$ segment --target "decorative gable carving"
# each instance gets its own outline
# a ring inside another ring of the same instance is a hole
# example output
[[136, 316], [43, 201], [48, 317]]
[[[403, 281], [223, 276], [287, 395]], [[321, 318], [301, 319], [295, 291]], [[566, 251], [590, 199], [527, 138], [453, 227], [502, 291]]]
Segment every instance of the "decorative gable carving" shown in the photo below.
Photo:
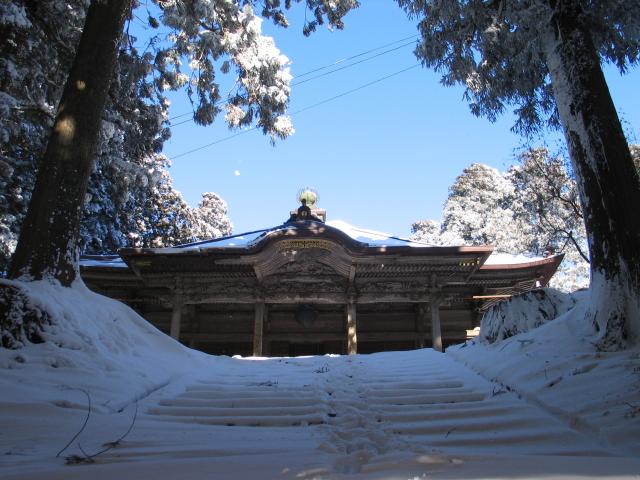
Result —
[[275, 273], [275, 275], [295, 276], [300, 277], [309, 276], [313, 277], [328, 276], [332, 276], [337, 275], [336, 271], [331, 267], [318, 261], [312, 260], [309, 261], [305, 260], [297, 260], [285, 264], [278, 269]]

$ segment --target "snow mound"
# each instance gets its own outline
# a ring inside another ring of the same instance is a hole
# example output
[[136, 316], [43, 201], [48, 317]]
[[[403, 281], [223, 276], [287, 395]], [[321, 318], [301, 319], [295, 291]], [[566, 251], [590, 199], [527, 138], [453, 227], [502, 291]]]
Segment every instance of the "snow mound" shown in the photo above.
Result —
[[[92, 398], [95, 407], [116, 410], [166, 384], [174, 377], [197, 366], [208, 357], [204, 354], [190, 350], [158, 330], [124, 304], [92, 292], [81, 282], [76, 282], [70, 289], [47, 281], [23, 282], [2, 280], [2, 284], [19, 289], [29, 301], [29, 307], [45, 314], [48, 320], [43, 324], [37, 343], [24, 342], [22, 347], [17, 349], [0, 348], [0, 391], [12, 393], [5, 401], [18, 401], [22, 398], [38, 399], [55, 403], [64, 401], [70, 395], [63, 392], [72, 386], [76, 390], [86, 389]], [[27, 384], [20, 379], [34, 376], [41, 381]], [[97, 376], [103, 377], [100, 382], [95, 382]]]
[[[446, 353], [474, 370], [485, 378], [502, 385], [506, 390], [515, 392], [528, 401], [543, 408], [553, 415], [605, 444], [618, 448], [620, 454], [640, 455], [640, 376], [640, 345], [616, 352], [600, 352], [596, 347], [597, 334], [592, 324], [584, 319], [589, 302], [589, 291], [575, 292], [564, 301], [556, 292], [547, 290], [541, 302], [535, 302], [535, 296], [517, 301], [510, 309], [515, 313], [528, 313], [532, 320], [538, 307], [548, 313], [551, 302], [558, 311], [566, 310], [552, 321], [498, 342], [490, 343], [478, 339], [448, 348]], [[506, 325], [517, 329], [524, 325], [515, 319]], [[575, 301], [573, 308], [567, 308], [569, 299]]]
[[479, 338], [483, 341], [490, 343], [498, 342], [513, 336], [530, 331], [549, 321], [554, 319], [573, 308], [577, 302], [574, 296], [551, 288], [540, 288], [512, 297], [493, 306], [484, 315], [481, 322]]

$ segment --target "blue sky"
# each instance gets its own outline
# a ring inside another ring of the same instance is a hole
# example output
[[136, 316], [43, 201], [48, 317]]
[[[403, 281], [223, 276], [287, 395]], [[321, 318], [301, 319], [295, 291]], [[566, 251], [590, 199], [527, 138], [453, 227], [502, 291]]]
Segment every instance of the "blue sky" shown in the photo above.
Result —
[[[164, 153], [174, 159], [171, 171], [175, 186], [193, 207], [197, 204], [202, 192], [215, 191], [229, 203], [229, 215], [236, 233], [280, 224], [296, 206], [296, 193], [301, 187], [312, 186], [320, 193], [319, 206], [327, 210], [327, 219], [341, 219], [354, 225], [399, 235], [408, 235], [412, 221], [425, 218], [439, 219], [448, 188], [465, 167], [472, 163], [485, 163], [503, 171], [514, 162], [514, 154], [525, 145], [523, 139], [510, 132], [514, 116], [505, 113], [495, 124], [472, 115], [462, 97], [462, 89], [441, 86], [436, 72], [418, 67], [291, 117], [297, 133], [272, 147], [268, 137], [253, 131], [184, 156], [179, 155], [192, 149], [232, 136], [221, 117], [210, 127], [199, 127], [190, 122], [173, 127], [173, 138], [166, 143]], [[362, 7], [346, 16], [346, 30], [332, 32], [322, 27], [308, 39], [301, 34], [305, 8], [294, 8], [289, 17], [291, 26], [285, 30], [264, 22], [263, 29], [275, 38], [280, 50], [291, 59], [293, 77], [309, 71], [416, 34], [416, 22], [409, 21], [393, 0], [362, 1]], [[351, 68], [293, 87], [290, 110], [294, 112], [417, 64], [409, 45]], [[640, 142], [640, 97], [636, 93], [640, 80], [640, 69], [635, 68], [622, 78], [613, 67], [605, 69], [613, 97], [631, 142]], [[171, 116], [191, 111], [185, 93], [172, 95]], [[532, 143], [558, 148], [558, 135], [551, 134]], [[407, 42], [401, 42], [371, 54], [379, 53]]]

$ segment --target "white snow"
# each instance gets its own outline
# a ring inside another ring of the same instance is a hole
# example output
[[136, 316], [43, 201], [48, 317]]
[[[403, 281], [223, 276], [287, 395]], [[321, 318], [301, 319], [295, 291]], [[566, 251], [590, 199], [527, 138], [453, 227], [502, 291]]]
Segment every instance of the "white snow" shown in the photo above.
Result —
[[164, 251], [194, 250], [198, 249], [201, 250], [205, 250], [209, 248], [224, 247], [245, 247], [258, 238], [266, 231], [261, 229], [260, 231], [237, 235], [232, 236], [219, 239], [214, 239], [181, 247], [160, 249]]
[[80, 259], [80, 265], [83, 266], [113, 267], [116, 268], [128, 268], [125, 262], [119, 257], [108, 256], [104, 256], [104, 258], [99, 258], [99, 256], [94, 256], [91, 258], [84, 257]]
[[[326, 225], [338, 229], [353, 239], [373, 247], [396, 246], [407, 246], [421, 248], [434, 246], [423, 242], [402, 238], [389, 234], [354, 226], [342, 220], [326, 221]], [[232, 247], [247, 248], [256, 242], [265, 235], [280, 230], [289, 228], [293, 225], [286, 224], [282, 226], [270, 229], [266, 229], [204, 241], [170, 247], [153, 249], [157, 253], [176, 253], [189, 250], [206, 250], [211, 248]], [[514, 255], [506, 253], [493, 253], [484, 264], [489, 265], [498, 265], [527, 263], [544, 259], [542, 257], [532, 257], [524, 255]], [[107, 256], [102, 260], [97, 255], [90, 258], [81, 258], [81, 266], [109, 266], [126, 268], [126, 264], [121, 260]]]
[[[158, 253], [175, 253], [187, 250], [205, 250], [210, 248], [225, 247], [236, 247], [245, 248], [250, 246], [256, 242], [262, 237], [271, 233], [292, 228], [296, 228], [296, 223], [291, 224], [286, 224], [269, 229], [264, 229], [246, 233], [205, 241], [171, 247], [153, 249]], [[375, 231], [353, 226], [341, 220], [326, 221], [326, 225], [340, 230], [352, 238], [363, 243], [373, 246], [399, 246], [428, 247], [428, 244], [401, 238], [385, 233]]]
[[156, 248], [152, 249], [157, 253], [178, 253], [183, 251], [206, 250], [211, 248], [226, 247], [234, 247], [245, 248], [269, 230], [261, 230], [257, 231], [234, 235], [197, 242], [179, 245], [172, 247]]
[[[448, 355], [462, 362], [485, 377], [508, 386], [530, 403], [540, 406], [579, 431], [612, 445], [619, 454], [637, 456], [640, 452], [640, 346], [617, 352], [598, 352], [593, 345], [597, 337], [588, 323], [584, 319], [589, 300], [588, 295], [580, 295], [575, 307], [551, 321], [535, 329], [492, 344], [485, 343], [478, 340], [448, 349]], [[533, 310], [538, 307], [533, 304], [529, 307]]]
[[511, 265], [516, 264], [527, 263], [542, 260], [545, 258], [543, 257], [536, 257], [528, 256], [520, 254], [519, 255], [504, 253], [499, 253], [493, 252], [489, 257], [484, 263], [484, 265]]
[[[187, 349], [156, 330], [128, 307], [88, 291], [81, 283], [68, 290], [41, 281], [25, 286], [34, 302], [51, 312], [56, 323], [45, 330], [46, 343], [30, 344], [19, 350], [0, 349], [0, 467], [3, 479], [272, 479], [318, 479], [563, 478], [637, 479], [640, 472], [640, 350], [636, 348], [617, 353], [597, 353], [589, 340], [594, 333], [581, 322], [581, 304], [539, 328], [490, 345], [478, 342], [451, 348], [443, 355], [430, 349], [369, 355], [284, 358], [241, 358], [213, 357]], [[65, 465], [65, 457], [92, 455], [125, 434], [132, 425], [131, 432], [113, 448], [93, 458], [94, 464]], [[55, 457], [81, 428], [87, 417], [89, 400], [92, 404], [86, 427], [59, 457]]]
[[[425, 247], [429, 245], [423, 243], [400, 238], [394, 236], [390, 234], [366, 229], [354, 226], [342, 220], [332, 220], [325, 223], [326, 225], [340, 230], [350, 237], [360, 242], [373, 246], [392, 246], [405, 245], [417, 247]], [[218, 240], [214, 239], [209, 242], [204, 242], [182, 247], [180, 249], [204, 249], [212, 247], [231, 246], [248, 246], [257, 241], [263, 234], [267, 234], [290, 228], [296, 228], [296, 223], [284, 225], [270, 229], [261, 230]], [[161, 249], [164, 251], [170, 251], [170, 249]]]
[[[170, 247], [153, 249], [157, 253], [176, 253], [184, 251], [202, 251], [212, 248], [228, 247], [247, 248], [261, 239], [264, 235], [284, 229], [291, 228], [291, 225], [286, 224], [282, 226], [270, 229], [266, 229], [204, 241]], [[421, 248], [434, 246], [423, 242], [397, 237], [390, 234], [354, 226], [342, 220], [326, 221], [326, 225], [338, 229], [353, 239], [373, 247], [398, 246], [407, 246]], [[532, 257], [524, 255], [514, 255], [506, 253], [497, 253], [493, 252], [483, 265], [514, 265], [542, 260], [544, 257]], [[126, 264], [120, 259], [107, 256], [103, 259], [95, 256], [89, 258], [82, 258], [80, 262], [81, 266], [107, 266], [127, 268]]]
[[390, 234], [362, 228], [354, 226], [342, 220], [333, 220], [331, 221], [327, 221], [326, 224], [340, 230], [352, 238], [363, 243], [365, 243], [371, 246], [401, 246], [424, 247], [430, 246], [427, 244], [397, 237]]
[[572, 294], [564, 293], [552, 288], [540, 288], [519, 295], [513, 296], [495, 305], [484, 314], [481, 321], [480, 338], [484, 341], [490, 343], [503, 340], [512, 336], [532, 330], [556, 318], [575, 307], [579, 301], [583, 302], [587, 300], [586, 292], [576, 292]]

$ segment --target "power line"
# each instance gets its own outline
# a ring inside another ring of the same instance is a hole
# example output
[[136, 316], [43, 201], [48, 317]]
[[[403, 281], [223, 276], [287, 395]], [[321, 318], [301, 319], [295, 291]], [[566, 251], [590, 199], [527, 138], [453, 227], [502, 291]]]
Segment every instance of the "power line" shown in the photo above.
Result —
[[315, 73], [322, 70], [354, 59], [397, 44], [408, 40], [417, 38], [420, 35], [415, 34], [392, 42], [391, 42], [381, 46], [370, 49], [364, 52], [359, 53], [352, 56], [341, 59], [334, 62], [321, 67], [319, 67], [301, 74], [295, 78], [301, 78], [308, 75]]
[[[380, 56], [393, 52], [413, 43], [413, 41], [407, 42], [408, 40], [412, 40], [418, 37], [418, 34], [414, 34], [366, 51], [347, 57], [308, 71], [294, 77], [298, 79], [340, 64], [369, 54], [403, 42], [405, 43], [397, 47], [385, 51], [370, 57], [325, 73], [302, 81], [293, 82], [292, 86], [298, 85], [330, 74], [351, 67]], [[187, 112], [168, 118], [169, 121], [181, 118], [189, 115], [193, 115], [193, 112]], [[230, 100], [218, 100], [215, 105], [227, 103]], [[172, 127], [194, 120], [190, 119], [187, 121], [183, 121], [172, 125]]]
[[301, 81], [295, 81], [290, 85], [294, 86], [306, 83], [313, 80], [329, 75], [334, 73], [354, 66], [384, 55], [400, 49], [410, 45], [414, 44], [413, 40], [396, 47], [358, 61], [323, 73]]
[[245, 134], [258, 129], [258, 125], [253, 127], [234, 134], [217, 140], [208, 144], [203, 145], [194, 149], [175, 155], [171, 157], [172, 160], [178, 158], [182, 157], [187, 155], [204, 149]]
[[[297, 82], [293, 82], [290, 86], [294, 86], [306, 83], [329, 75], [365, 62], [400, 49], [405, 47], [414, 43], [413, 40], [391, 49], [379, 53], [375, 55], [341, 67], [320, 74]], [[184, 124], [194, 122], [193, 117], [170, 125], [172, 128]], [[214, 103], [217, 105], [228, 103], [228, 100], [224, 100]], [[187, 115], [191, 115], [191, 113], [187, 113], [179, 116], [173, 117], [175, 119]], [[328, 67], [322, 67], [313, 71], [318, 71]]]
[[[192, 118], [188, 118], [190, 119], [183, 120], [179, 122], [171, 124], [170, 126], [171, 128], [187, 123], [193, 122], [195, 120]], [[189, 114], [183, 114], [178, 117], [174, 117], [174, 118], [178, 118], [187, 115], [192, 115], [192, 113], [187, 113]], [[215, 103], [218, 104], [218, 102]]]
[[[397, 71], [357, 87], [303, 108], [289, 114], [293, 116], [317, 107], [343, 97], [383, 81], [420, 66], [420, 64], [415, 64], [411, 66]], [[188, 151], [172, 156], [171, 159], [176, 159], [204, 149], [259, 129], [259, 125], [253, 127], [217, 140]]]
[[415, 64], [411, 66], [384, 76], [355, 88], [334, 96], [311, 105], [303, 108], [292, 113], [292, 116], [324, 104], [358, 91], [365, 88], [383, 81], [420, 66], [420, 64]]

